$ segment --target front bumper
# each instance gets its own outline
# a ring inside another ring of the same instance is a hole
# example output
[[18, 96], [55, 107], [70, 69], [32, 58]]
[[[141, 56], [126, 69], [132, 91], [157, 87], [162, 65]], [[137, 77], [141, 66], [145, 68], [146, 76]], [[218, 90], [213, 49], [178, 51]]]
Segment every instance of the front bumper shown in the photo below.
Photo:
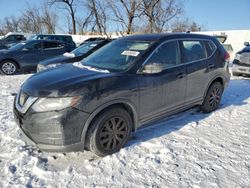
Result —
[[82, 138], [82, 133], [85, 122], [89, 116], [89, 114], [81, 111], [74, 108], [68, 108], [63, 110], [39, 113], [32, 112], [30, 108], [25, 114], [21, 114], [14, 106], [14, 114], [15, 120], [19, 126], [24, 136], [25, 140], [28, 144], [35, 145], [42, 150], [48, 151], [59, 152], [77, 151], [84, 150], [84, 142], [85, 138]]
[[239, 65], [237, 64], [233, 64], [232, 68], [232, 72], [234, 73], [243, 74], [250, 75], [250, 66]]

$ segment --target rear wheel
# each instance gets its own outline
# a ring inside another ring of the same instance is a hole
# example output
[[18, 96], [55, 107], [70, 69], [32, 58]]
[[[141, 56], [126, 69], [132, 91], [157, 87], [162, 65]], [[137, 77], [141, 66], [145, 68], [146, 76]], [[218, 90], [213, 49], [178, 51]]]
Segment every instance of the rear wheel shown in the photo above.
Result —
[[221, 83], [219, 82], [214, 82], [210, 87], [208, 90], [208, 91], [202, 105], [200, 107], [203, 112], [207, 113], [211, 112], [215, 110], [219, 107], [223, 91], [223, 87]]
[[120, 150], [127, 142], [129, 138], [131, 132], [132, 122], [131, 118], [128, 112], [125, 110], [121, 108], [113, 108], [111, 109], [106, 111], [97, 117], [97, 118], [91, 125], [89, 130], [87, 134], [87, 139], [88, 139], [87, 143], [88, 145], [87, 147], [94, 153], [100, 156], [104, 156], [112, 154]]
[[7, 61], [3, 61], [0, 65], [0, 70], [2, 74], [9, 75], [14, 75], [17, 71], [18, 67], [16, 63], [15, 62], [10, 60], [5, 60]]

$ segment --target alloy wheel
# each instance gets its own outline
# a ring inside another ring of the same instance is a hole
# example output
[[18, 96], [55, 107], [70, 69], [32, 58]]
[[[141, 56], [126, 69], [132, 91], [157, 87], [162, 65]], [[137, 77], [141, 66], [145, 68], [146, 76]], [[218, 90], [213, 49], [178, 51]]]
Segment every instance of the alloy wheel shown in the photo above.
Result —
[[211, 93], [209, 100], [209, 105], [212, 107], [217, 107], [219, 105], [221, 97], [221, 89], [218, 87], [214, 87], [214, 88]]
[[99, 142], [102, 147], [107, 151], [116, 149], [118, 147], [123, 144], [123, 143], [126, 139], [128, 134], [128, 126], [125, 120], [121, 117], [114, 117], [110, 119], [106, 121], [106, 122], [100, 131]]
[[6, 62], [2, 64], [2, 70], [4, 74], [10, 75], [16, 72], [16, 65], [14, 63], [10, 62]]

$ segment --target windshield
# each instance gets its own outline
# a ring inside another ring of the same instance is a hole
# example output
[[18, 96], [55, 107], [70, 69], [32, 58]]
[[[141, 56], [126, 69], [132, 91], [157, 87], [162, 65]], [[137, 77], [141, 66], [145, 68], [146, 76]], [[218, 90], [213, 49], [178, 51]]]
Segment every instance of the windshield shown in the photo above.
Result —
[[77, 48], [70, 53], [72, 53], [76, 56], [80, 56], [85, 54], [86, 53], [90, 50], [92, 49], [100, 43], [103, 41], [101, 40], [97, 41], [91, 42], [87, 42]]
[[106, 45], [95, 52], [82, 61], [84, 65], [96, 68], [103, 69], [111, 71], [123, 71], [129, 68], [133, 63], [136, 60], [148, 49], [152, 42], [140, 41], [136, 41], [116, 40]]
[[21, 49], [25, 44], [26, 46], [26, 42], [23, 42], [16, 44], [10, 47], [9, 49], [12, 50], [17, 50]]

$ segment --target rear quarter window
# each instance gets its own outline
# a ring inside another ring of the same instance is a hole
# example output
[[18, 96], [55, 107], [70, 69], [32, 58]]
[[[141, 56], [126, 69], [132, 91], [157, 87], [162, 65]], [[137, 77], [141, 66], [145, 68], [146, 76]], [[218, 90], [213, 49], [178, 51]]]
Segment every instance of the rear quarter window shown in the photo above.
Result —
[[205, 41], [207, 47], [207, 51], [208, 57], [212, 55], [216, 50], [217, 48], [215, 44], [213, 43], [215, 42], [209, 41]]

